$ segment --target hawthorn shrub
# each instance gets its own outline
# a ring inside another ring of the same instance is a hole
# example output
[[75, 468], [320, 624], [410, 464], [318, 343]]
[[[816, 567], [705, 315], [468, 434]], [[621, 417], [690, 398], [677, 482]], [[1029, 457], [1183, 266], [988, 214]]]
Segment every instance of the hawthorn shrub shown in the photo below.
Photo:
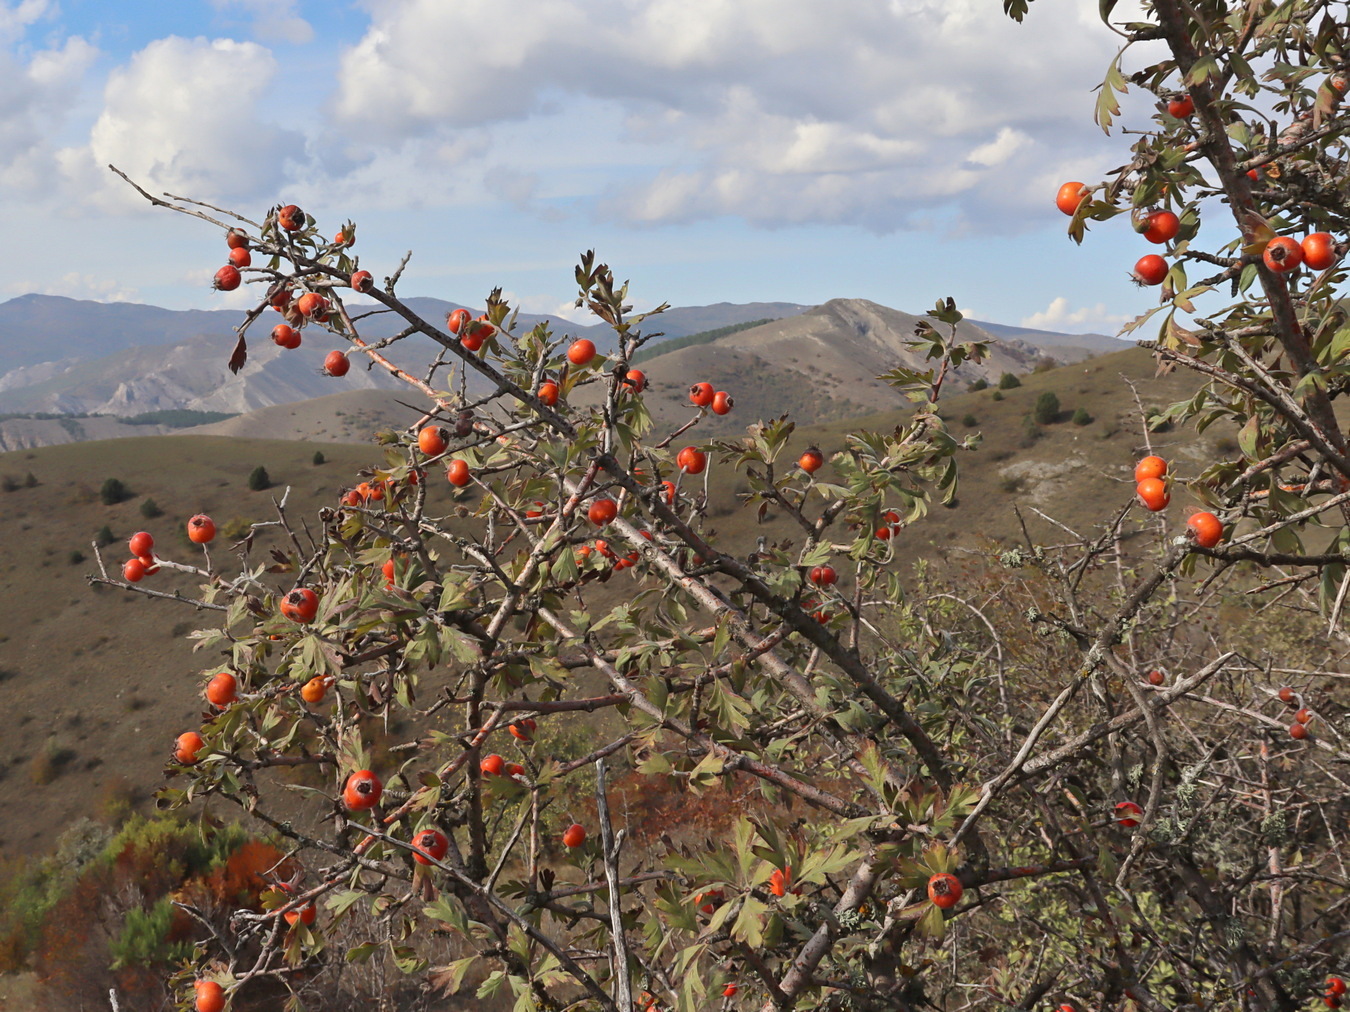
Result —
[[[335, 241], [294, 204], [272, 208], [261, 222], [141, 192], [155, 203], [205, 220], [275, 264], [244, 271], [260, 291], [229, 360], [242, 367], [251, 326], [274, 308], [292, 328], [322, 328], [425, 396], [425, 414], [383, 440], [386, 455], [316, 518], [259, 518], [231, 545], [167, 567], [202, 590], [174, 594], [214, 620], [193, 636], [237, 690], [190, 730], [202, 738], [172, 761], [158, 802], [171, 810], [210, 797], [272, 833], [288, 860], [263, 874], [271, 888], [218, 923], [188, 897], [174, 907], [210, 930], [167, 983], [185, 1004], [194, 979], [218, 980], [240, 1005], [284, 986], [290, 1010], [354, 1001], [348, 966], [365, 967], [368, 988], [405, 978], [421, 1002], [452, 995], [524, 1009], [881, 1009], [934, 1008], [1295, 1009], [1316, 998], [1343, 956], [1345, 710], [1332, 673], [1342, 669], [1350, 455], [1331, 402], [1345, 390], [1338, 264], [1305, 274], [1263, 259], [1277, 233], [1340, 226], [1345, 28], [1324, 1], [1228, 7], [1158, 0], [1115, 28], [1125, 45], [1161, 41], [1170, 53], [1127, 79], [1114, 60], [1097, 105], [1104, 126], [1130, 84], [1158, 95], [1157, 116], [1136, 128], [1135, 156], [1101, 186], [1067, 185], [1071, 236], [1128, 211], [1145, 230], [1164, 204], [1178, 213], [1155, 350], [1163, 367], [1195, 370], [1198, 393], [1161, 414], [1167, 424], [1234, 427], [1238, 452], [1199, 468], [1167, 463], [1172, 513], [1148, 514], [1126, 486], [1103, 480], [1101, 525], [1083, 533], [1025, 516], [1025, 542], [946, 569], [900, 573], [894, 551], [935, 500], [954, 503], [961, 453], [937, 412], [945, 376], [984, 348], [955, 342], [956, 306], [939, 302], [915, 335], [927, 366], [885, 375], [915, 406], [887, 432], [853, 432], [820, 472], [803, 473], [790, 419], [756, 420], [740, 438], [699, 438], [705, 407], [672, 432], [654, 428], [632, 369], [650, 314], [632, 314], [627, 289], [589, 252], [577, 267], [578, 302], [614, 329], [614, 353], [602, 356], [543, 325], [522, 333], [497, 290], [481, 318], [422, 319], [398, 294], [400, 270], [375, 283], [356, 261], [350, 222]], [[350, 285], [445, 350], [432, 368], [403, 368], [362, 337]], [[1316, 615], [1322, 637], [1229, 638], [1232, 617], [1289, 601]], [[755, 546], [726, 543], [707, 522], [726, 471], [745, 487], [740, 507], [769, 522]], [[1235, 224], [1216, 253], [1198, 243], [1199, 212], [1227, 202]], [[1219, 542], [1200, 544], [1181, 517], [1187, 499], [1218, 516]], [[488, 395], [436, 387], [445, 361], [477, 375]], [[1195, 302], [1223, 284], [1241, 295], [1206, 318]], [[272, 532], [266, 563], [253, 557], [256, 537]], [[1188, 286], [1188, 264], [1214, 274]]]

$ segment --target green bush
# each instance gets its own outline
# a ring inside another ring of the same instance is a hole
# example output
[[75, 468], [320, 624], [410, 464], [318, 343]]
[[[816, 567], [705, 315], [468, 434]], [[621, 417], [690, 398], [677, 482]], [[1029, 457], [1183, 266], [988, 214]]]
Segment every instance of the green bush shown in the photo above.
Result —
[[966, 413], [961, 420], [963, 426], [968, 427], [973, 427], [978, 424], [978, 418], [972, 413]]
[[998, 385], [999, 390], [1006, 390], [1016, 388], [1021, 386], [1021, 381], [1017, 376], [1008, 372], [1004, 372], [1000, 378]]
[[992, 395], [991, 399], [995, 401], [1001, 401], [1004, 399], [1003, 395], [1001, 391], [996, 389]]
[[1038, 396], [1033, 412], [1034, 421], [1040, 425], [1049, 425], [1056, 421], [1060, 412], [1060, 403], [1056, 394], [1051, 391], [1045, 391]]
[[109, 525], [105, 524], [96, 533], [94, 539], [96, 545], [101, 548], [111, 544], [117, 540]]
[[100, 500], [105, 505], [114, 505], [124, 501], [130, 497], [130, 492], [118, 478], [107, 478], [100, 488]]
[[39, 483], [37, 478], [34, 473], [30, 471], [26, 475], [24, 482], [25, 487], [31, 488], [36, 487]]
[[142, 503], [139, 509], [141, 515], [147, 519], [153, 519], [162, 515], [163, 511], [158, 505], [153, 498], [147, 498]]
[[989, 384], [987, 380], [983, 378], [979, 378], [968, 385], [968, 391], [975, 392], [988, 388]]
[[127, 911], [119, 934], [111, 940], [109, 950], [113, 960], [111, 969], [160, 965], [191, 958], [192, 942], [187, 938], [169, 943], [168, 938], [174, 919], [174, 910], [170, 896], [163, 896], [147, 910], [134, 908]]
[[271, 480], [265, 467], [259, 464], [250, 474], [248, 478], [248, 486], [251, 491], [261, 491], [271, 487]]
[[312, 458], [312, 462], [314, 466], [319, 466], [325, 463], [326, 459], [322, 451], [316, 450]]
[[1092, 415], [1085, 409], [1080, 407], [1074, 411], [1071, 419], [1073, 424], [1079, 426], [1085, 426], [1089, 424], [1094, 420]]

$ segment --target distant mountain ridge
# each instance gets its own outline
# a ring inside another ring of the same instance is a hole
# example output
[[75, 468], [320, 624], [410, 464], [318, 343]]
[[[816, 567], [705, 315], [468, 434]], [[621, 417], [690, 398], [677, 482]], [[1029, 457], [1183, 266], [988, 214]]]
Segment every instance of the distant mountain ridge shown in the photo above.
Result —
[[1108, 354], [1129, 348], [1133, 342], [1098, 333], [1068, 334], [1010, 325], [971, 320], [970, 322], [996, 337], [1008, 340], [1019, 340], [1034, 346], [1044, 349], [1054, 357], [1064, 361], [1075, 361], [1101, 354]]
[[[345, 346], [340, 339], [316, 328], [306, 329], [301, 348], [285, 352], [267, 337], [275, 319], [268, 313], [248, 332], [249, 360], [236, 377], [225, 365], [244, 314], [237, 310], [170, 310], [148, 305], [86, 301], [30, 293], [0, 304], [0, 414], [45, 412], [123, 417], [156, 410], [185, 409], [243, 414], [345, 391], [401, 389], [401, 384], [381, 371], [356, 367], [340, 382], [322, 373], [322, 359], [329, 350]], [[790, 365], [785, 358], [821, 353], [821, 327], [835, 334], [826, 342], [845, 345], [838, 383], [827, 380], [840, 412], [885, 401], [875, 375], [894, 366], [917, 317], [861, 300], [834, 300], [817, 308], [789, 302], [722, 303], [671, 309], [646, 321], [645, 331], [662, 334], [647, 347], [659, 359], [662, 342], [765, 318], [774, 321], [692, 349], [716, 348], [706, 354], [769, 363], [768, 374]], [[1070, 362], [1119, 343], [1099, 335], [1063, 335], [990, 324], [977, 331], [981, 338], [1001, 341], [998, 368], [1023, 372], [1039, 354]], [[0, 422], [0, 447], [14, 448], [125, 433], [111, 418], [108, 423], [61, 427], [54, 422]], [[579, 325], [564, 319], [521, 313], [515, 323], [521, 333], [548, 319], [555, 335], [590, 336], [605, 350], [613, 347], [613, 333], [605, 324]], [[362, 336], [376, 340], [392, 336], [402, 327], [399, 317], [380, 312], [360, 319]], [[398, 345], [398, 358], [415, 364], [429, 361], [438, 346], [416, 335]], [[412, 297], [407, 305], [425, 318], [438, 322], [459, 304], [435, 298]]]

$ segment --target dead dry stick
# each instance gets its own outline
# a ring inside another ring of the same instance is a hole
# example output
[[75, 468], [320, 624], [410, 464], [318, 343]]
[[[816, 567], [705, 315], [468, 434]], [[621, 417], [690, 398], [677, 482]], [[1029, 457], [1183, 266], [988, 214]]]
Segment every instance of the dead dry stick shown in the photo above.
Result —
[[627, 944], [622, 922], [620, 880], [618, 862], [624, 834], [621, 829], [617, 835], [613, 830], [607, 801], [605, 764], [602, 758], [595, 762], [597, 811], [601, 840], [602, 857], [608, 890], [608, 901], [611, 923], [615, 983], [614, 999], [619, 1009], [628, 1009], [632, 1003], [632, 995]]

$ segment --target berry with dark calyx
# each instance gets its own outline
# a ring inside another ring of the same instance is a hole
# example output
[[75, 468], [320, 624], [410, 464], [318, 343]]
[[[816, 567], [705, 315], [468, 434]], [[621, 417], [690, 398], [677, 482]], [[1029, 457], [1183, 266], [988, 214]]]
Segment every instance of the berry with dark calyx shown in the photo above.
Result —
[[421, 831], [413, 837], [411, 844], [415, 849], [413, 853], [414, 859], [418, 864], [429, 865], [436, 861], [440, 861], [448, 851], [449, 842], [447, 837], [437, 829], [429, 828]]
[[1286, 273], [1295, 269], [1303, 262], [1303, 251], [1299, 242], [1290, 237], [1284, 236], [1277, 236], [1268, 243], [1263, 254], [1263, 261], [1268, 268], [1277, 273]]
[[715, 393], [712, 383], [701, 382], [691, 385], [689, 393], [689, 398], [692, 404], [701, 408], [711, 406]]
[[358, 770], [349, 776], [343, 791], [343, 804], [349, 810], [354, 811], [369, 810], [377, 805], [382, 793], [382, 784], [378, 776], [369, 770]]
[[927, 891], [930, 901], [939, 908], [944, 910], [952, 908], [960, 899], [964, 891], [961, 883], [957, 877], [949, 873], [938, 873], [931, 877], [927, 886]]

